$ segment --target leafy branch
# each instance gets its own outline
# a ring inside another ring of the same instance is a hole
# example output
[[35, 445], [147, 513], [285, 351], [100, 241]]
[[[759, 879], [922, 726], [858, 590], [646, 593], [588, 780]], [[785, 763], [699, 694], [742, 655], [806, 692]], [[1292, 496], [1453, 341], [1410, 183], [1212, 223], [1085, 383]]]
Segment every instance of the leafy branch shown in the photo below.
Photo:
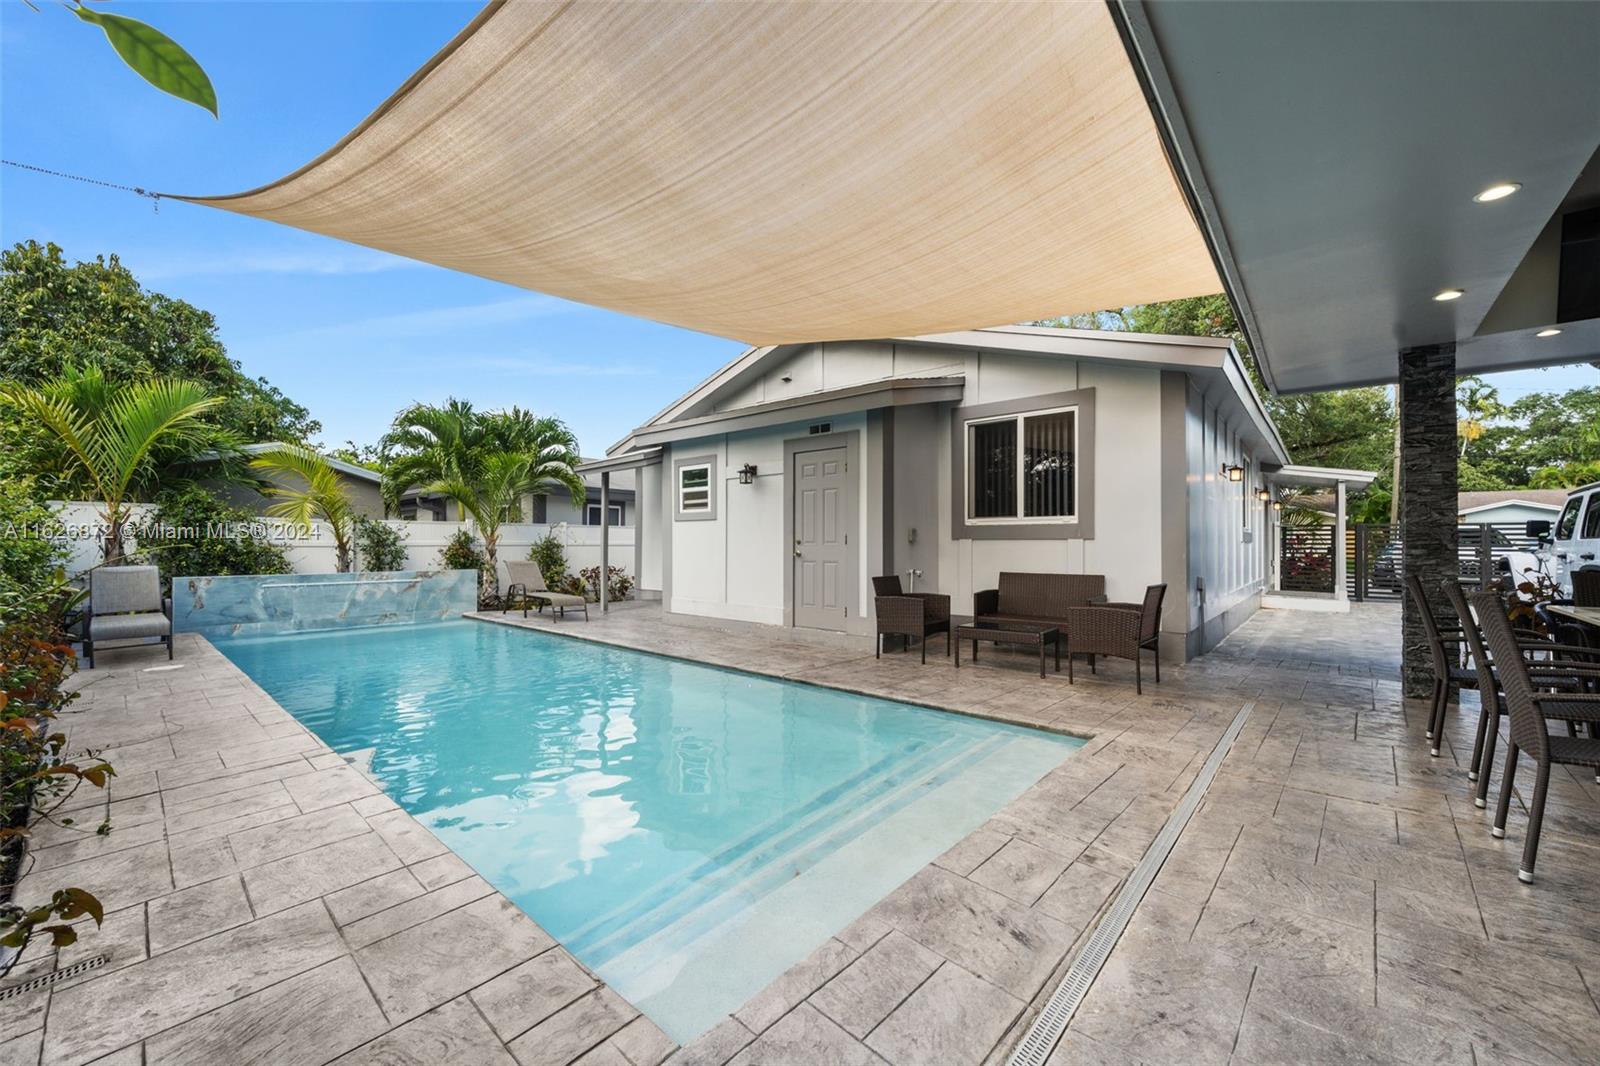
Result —
[[[146, 23], [124, 16], [108, 13], [89, 6], [84, 0], [72, 0], [62, 5], [84, 22], [97, 26], [104, 32], [111, 46], [130, 68], [158, 89], [203, 108], [217, 118], [218, 112], [216, 95], [208, 75], [190, 53], [166, 35]], [[28, 5], [38, 10], [30, 1]]]

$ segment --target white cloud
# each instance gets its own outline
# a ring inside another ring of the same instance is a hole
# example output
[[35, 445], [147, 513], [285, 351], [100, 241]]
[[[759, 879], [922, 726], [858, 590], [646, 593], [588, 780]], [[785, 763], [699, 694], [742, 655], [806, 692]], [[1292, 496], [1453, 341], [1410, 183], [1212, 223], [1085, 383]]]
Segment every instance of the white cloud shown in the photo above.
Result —
[[320, 250], [276, 250], [258, 249], [173, 253], [164, 251], [145, 256], [136, 253], [123, 255], [123, 260], [143, 281], [160, 281], [181, 278], [260, 274], [292, 274], [316, 276], [365, 275], [426, 266], [419, 262], [379, 251], [356, 247], [336, 247]]
[[563, 313], [578, 306], [554, 297], [531, 294], [487, 303], [453, 306], [373, 316], [307, 329], [263, 339], [301, 341], [357, 338], [365, 339], [407, 337], [506, 324]]

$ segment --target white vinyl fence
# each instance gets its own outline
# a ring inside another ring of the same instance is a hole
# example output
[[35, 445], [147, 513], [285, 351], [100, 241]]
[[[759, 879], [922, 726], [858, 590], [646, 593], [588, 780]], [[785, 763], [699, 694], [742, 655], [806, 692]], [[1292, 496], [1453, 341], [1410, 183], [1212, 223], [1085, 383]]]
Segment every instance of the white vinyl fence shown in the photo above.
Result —
[[[501, 582], [505, 581], [504, 561], [526, 559], [531, 545], [551, 531], [565, 544], [569, 573], [600, 564], [600, 527], [520, 523], [501, 526], [498, 554]], [[331, 534], [324, 523], [314, 523], [309, 530], [296, 529], [281, 520], [260, 517], [256, 529], [286, 548], [294, 573], [335, 573], [335, 551]], [[98, 506], [84, 501], [56, 504], [58, 516], [67, 530], [69, 552], [68, 571], [73, 576], [99, 564], [102, 554], [99, 536], [102, 529]], [[404, 570], [431, 570], [440, 568], [440, 551], [450, 538], [469, 524], [454, 522], [387, 520], [386, 524], [400, 531], [406, 551]], [[634, 577], [634, 527], [610, 528], [610, 562]], [[149, 505], [136, 505], [131, 526], [137, 528], [151, 521], [155, 509]], [[190, 538], [197, 534], [231, 536], [237, 531], [176, 531], [171, 534]], [[150, 536], [162, 535], [152, 528]]]

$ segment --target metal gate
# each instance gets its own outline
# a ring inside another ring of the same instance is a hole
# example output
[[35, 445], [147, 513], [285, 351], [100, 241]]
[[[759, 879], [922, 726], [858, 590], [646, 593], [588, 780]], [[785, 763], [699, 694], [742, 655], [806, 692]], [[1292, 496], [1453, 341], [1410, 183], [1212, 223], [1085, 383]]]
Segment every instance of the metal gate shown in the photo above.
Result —
[[[1347, 578], [1347, 593], [1353, 600], [1394, 600], [1402, 597], [1404, 577], [1402, 543], [1397, 524], [1358, 524], [1346, 532], [1347, 557], [1350, 561]], [[1517, 569], [1526, 568], [1539, 547], [1538, 539], [1527, 537], [1525, 525], [1520, 523], [1462, 525], [1458, 527], [1458, 562], [1460, 579], [1465, 584], [1482, 588], [1501, 578], [1504, 559]]]
[[1334, 531], [1331, 525], [1311, 526], [1281, 526], [1280, 578], [1279, 586], [1282, 591], [1332, 593], [1334, 589]]

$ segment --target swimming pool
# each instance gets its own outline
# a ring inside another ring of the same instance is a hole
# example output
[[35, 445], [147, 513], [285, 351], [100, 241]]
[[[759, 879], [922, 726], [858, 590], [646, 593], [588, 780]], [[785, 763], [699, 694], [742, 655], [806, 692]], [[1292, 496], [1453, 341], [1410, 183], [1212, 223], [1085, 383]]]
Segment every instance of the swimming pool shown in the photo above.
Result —
[[214, 641], [219, 649], [337, 752], [359, 753], [385, 791], [579, 958], [681, 1043], [708, 1029], [1071, 754], [1080, 740], [922, 708], [508, 627], [463, 620]]

